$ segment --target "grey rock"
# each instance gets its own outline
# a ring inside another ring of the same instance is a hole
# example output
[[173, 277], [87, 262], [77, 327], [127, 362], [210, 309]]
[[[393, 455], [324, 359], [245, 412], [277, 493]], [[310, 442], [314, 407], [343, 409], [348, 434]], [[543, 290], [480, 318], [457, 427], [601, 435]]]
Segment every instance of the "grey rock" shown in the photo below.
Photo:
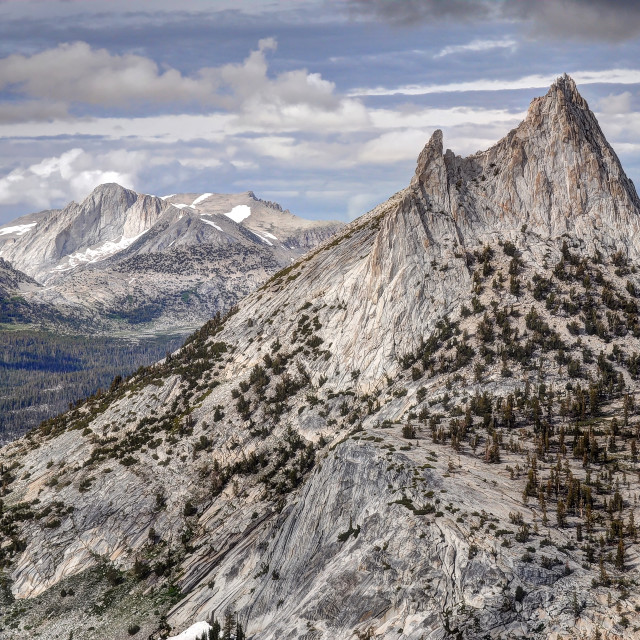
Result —
[[[417, 350], [448, 317], [475, 337], [482, 316], [461, 313], [475, 294], [480, 304], [515, 305], [517, 330], [526, 332], [525, 314], [535, 300], [526, 283], [518, 296], [488, 287], [474, 294], [473, 254], [499, 239], [512, 241], [520, 255], [523, 279], [550, 273], [561, 255], [563, 239], [586, 256], [599, 249], [608, 259], [619, 249], [637, 258], [638, 197], [572, 81], [563, 76], [542, 99], [534, 101], [524, 122], [490, 150], [464, 159], [442, 149], [442, 134], [436, 132], [421, 154], [410, 186], [346, 227], [245, 298], [222, 325], [208, 325], [189, 345], [104, 398], [87, 403], [58, 423], [1, 449], [2, 458], [17, 474], [5, 498], [8, 506], [38, 499], [41, 506], [62, 502], [75, 508], [50, 529], [37, 517], [17, 525], [27, 548], [12, 555], [9, 569], [13, 596], [21, 600], [46, 595], [56, 585], [107, 560], [126, 570], [138, 560], [171, 550], [176, 563], [170, 575], [184, 596], [164, 611], [174, 632], [226, 610], [238, 611], [252, 638], [516, 638], [592, 638], [596, 628], [609, 630], [611, 638], [633, 638], [639, 624], [637, 585], [630, 585], [623, 604], [628, 626], [607, 603], [607, 588], [593, 585], [594, 567], [585, 566], [572, 529], [545, 525], [537, 501], [522, 502], [526, 459], [537, 450], [531, 425], [505, 432], [500, 464], [489, 464], [467, 444], [459, 451], [428, 436], [425, 423], [414, 439], [402, 437], [402, 426], [419, 423], [416, 412], [425, 408], [431, 416], [469, 405], [470, 398], [485, 391], [503, 399], [518, 387], [543, 381], [560, 394], [568, 378], [550, 356], [534, 370], [518, 368], [515, 376], [503, 376], [495, 363], [474, 379], [472, 363], [460, 368], [457, 375], [413, 373], [402, 359]], [[117, 446], [122, 453], [146, 433], [160, 440], [134, 447], [132, 464], [126, 458], [91, 456], [98, 447]], [[257, 368], [285, 353], [291, 357], [277, 374], [272, 363], [260, 397]], [[543, 304], [544, 317], [571, 346], [570, 332]], [[640, 339], [631, 335], [611, 338], [617, 346], [640, 351]], [[634, 473], [623, 488], [628, 506], [640, 486]], [[516, 541], [516, 521], [528, 524], [531, 543]], [[581, 342], [597, 353], [605, 344], [598, 336], [584, 335]], [[508, 274], [509, 257], [496, 254], [494, 268]], [[581, 460], [564, 459], [576, 477], [583, 478]], [[537, 544], [532, 563], [522, 561], [526, 544]], [[639, 549], [632, 542], [627, 553], [635, 569]], [[163, 578], [147, 578], [147, 589], [161, 588]], [[77, 611], [73, 620], [84, 630], [90, 625]], [[619, 279], [608, 260], [604, 276]], [[488, 448], [491, 431], [478, 427]], [[541, 460], [547, 474], [556, 458]], [[211, 355], [223, 342], [226, 348], [217, 359]], [[54, 638], [40, 622], [40, 637]], [[158, 508], [156, 494], [167, 500]], [[159, 541], [148, 539], [152, 527]]]

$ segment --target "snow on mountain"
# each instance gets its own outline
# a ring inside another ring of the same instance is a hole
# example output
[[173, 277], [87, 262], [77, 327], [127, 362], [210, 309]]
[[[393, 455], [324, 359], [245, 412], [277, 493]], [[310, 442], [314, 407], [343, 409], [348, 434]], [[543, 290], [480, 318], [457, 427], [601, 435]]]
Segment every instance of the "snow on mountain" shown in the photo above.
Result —
[[107, 241], [101, 245], [91, 248], [87, 248], [83, 251], [77, 252], [66, 257], [65, 262], [56, 266], [54, 270], [61, 271], [65, 271], [76, 267], [84, 263], [93, 263], [107, 258], [127, 248], [148, 232], [145, 231], [135, 236], [127, 238], [123, 237], [117, 241]]
[[32, 229], [38, 223], [32, 223], [21, 225], [12, 226], [0, 228], [0, 236], [5, 235], [14, 234], [17, 236], [23, 235]]
[[192, 203], [194, 206], [202, 202], [203, 202], [213, 195], [215, 195], [212, 193], [205, 193], [195, 199]]
[[254, 231], [250, 231], [252, 234], [256, 236], [262, 241], [266, 244], [270, 246], [273, 246], [273, 243], [268, 240], [268, 239], [264, 237], [260, 234]]
[[237, 205], [230, 211], [224, 214], [236, 222], [239, 223], [251, 215], [251, 208], [246, 205]]
[[220, 231], [223, 231], [223, 229], [213, 222], [203, 217], [201, 217], [201, 221], [204, 223], [209, 225]]
[[195, 623], [183, 632], [176, 636], [169, 637], [167, 640], [199, 640], [202, 636], [205, 633], [212, 629], [211, 625], [210, 625], [205, 621], [201, 621]]

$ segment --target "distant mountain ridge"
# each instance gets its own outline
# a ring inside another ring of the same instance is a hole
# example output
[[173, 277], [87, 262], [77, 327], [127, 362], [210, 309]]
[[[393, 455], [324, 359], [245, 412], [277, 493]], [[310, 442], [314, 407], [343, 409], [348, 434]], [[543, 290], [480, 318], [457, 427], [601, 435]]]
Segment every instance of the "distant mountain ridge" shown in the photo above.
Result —
[[103, 325], [108, 332], [120, 321], [148, 325], [147, 329], [185, 331], [202, 323], [217, 311], [227, 309], [266, 278], [330, 236], [341, 227], [341, 223], [305, 220], [283, 210], [279, 205], [258, 199], [251, 191], [241, 194], [174, 194], [162, 197], [139, 194], [114, 183], [98, 186], [81, 204], [73, 202], [63, 209], [31, 214], [0, 227], [0, 257], [45, 286], [27, 296], [30, 301], [57, 306], [74, 316], [91, 318], [94, 326]]
[[[183, 194], [161, 197], [140, 194], [112, 183], [98, 186], [85, 200], [59, 209], [30, 214], [0, 227], [0, 324], [11, 330], [45, 331], [29, 341], [5, 330], [0, 336], [0, 435], [21, 433], [101, 386], [108, 386], [115, 374], [125, 374], [172, 351], [190, 331], [232, 306], [274, 274], [341, 229], [341, 223], [305, 220], [283, 210], [278, 204], [260, 200], [251, 192], [239, 194]], [[100, 335], [93, 349], [85, 337]], [[26, 376], [41, 361], [42, 371]], [[96, 345], [104, 345], [102, 356]]]
[[[81, 204], [73, 202], [63, 209], [30, 214], [0, 227], [0, 255], [14, 266], [42, 282], [58, 277], [64, 272], [86, 264], [94, 264], [125, 252], [129, 255], [167, 249], [171, 246], [185, 246], [209, 243], [214, 244], [237, 241], [254, 242], [280, 249], [279, 259], [284, 260], [283, 253], [308, 248], [334, 230], [340, 227], [342, 223], [306, 220], [283, 210], [280, 205], [259, 199], [251, 192], [240, 194], [176, 194], [160, 197], [137, 193], [112, 183], [98, 186]], [[273, 236], [274, 229], [281, 234], [281, 239]], [[250, 235], [242, 234], [242, 229], [250, 231]]]

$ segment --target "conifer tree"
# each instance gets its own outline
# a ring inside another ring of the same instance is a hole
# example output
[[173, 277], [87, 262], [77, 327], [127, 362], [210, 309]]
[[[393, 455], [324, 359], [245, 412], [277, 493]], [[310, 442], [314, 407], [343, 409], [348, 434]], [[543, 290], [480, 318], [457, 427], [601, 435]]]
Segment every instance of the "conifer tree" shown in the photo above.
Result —
[[220, 640], [221, 625], [215, 617], [212, 624], [212, 627], [209, 631], [209, 636], [208, 640]]
[[559, 499], [557, 505], [557, 518], [558, 526], [562, 528], [566, 525], [566, 507], [563, 499]]
[[623, 540], [624, 539], [620, 538], [617, 549], [615, 560], [615, 567], [619, 570], [624, 570], [625, 553], [625, 549]]

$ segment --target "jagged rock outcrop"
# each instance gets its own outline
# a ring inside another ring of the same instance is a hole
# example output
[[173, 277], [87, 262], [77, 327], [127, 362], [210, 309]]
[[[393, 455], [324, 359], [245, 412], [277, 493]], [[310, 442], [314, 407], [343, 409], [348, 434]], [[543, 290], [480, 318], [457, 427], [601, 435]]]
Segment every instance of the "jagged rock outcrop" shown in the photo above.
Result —
[[566, 233], [584, 242], [586, 251], [623, 249], [635, 258], [639, 249], [637, 238], [639, 201], [635, 186], [625, 174], [615, 153], [605, 138], [596, 119], [570, 77], [564, 75], [551, 87], [546, 95], [533, 101], [524, 121], [501, 141], [486, 151], [462, 159], [449, 151], [442, 153], [442, 135], [437, 132], [421, 154], [412, 186], [421, 192], [423, 204], [434, 211], [443, 210], [451, 214], [463, 237], [470, 240], [494, 233], [497, 227], [506, 236], [520, 231], [522, 225], [528, 225], [544, 238], [556, 238]]
[[[571, 79], [564, 77], [531, 106], [525, 122], [488, 151], [463, 159], [444, 151], [437, 131], [421, 154], [412, 184], [273, 277], [222, 321], [210, 321], [177, 352], [2, 450], [5, 511], [0, 548], [13, 597], [37, 603], [29, 614], [8, 614], [3, 625], [19, 620], [13, 639], [27, 624], [47, 638], [81, 628], [87, 638], [126, 638], [130, 620], [156, 639], [226, 611], [237, 611], [251, 639], [448, 638], [632, 638], [640, 625], [640, 591], [630, 578], [638, 568], [637, 519], [640, 352], [640, 279], [636, 264], [637, 196]], [[82, 611], [44, 620], [62, 586], [90, 584], [99, 568], [123, 587], [117, 610], [103, 596]]]

